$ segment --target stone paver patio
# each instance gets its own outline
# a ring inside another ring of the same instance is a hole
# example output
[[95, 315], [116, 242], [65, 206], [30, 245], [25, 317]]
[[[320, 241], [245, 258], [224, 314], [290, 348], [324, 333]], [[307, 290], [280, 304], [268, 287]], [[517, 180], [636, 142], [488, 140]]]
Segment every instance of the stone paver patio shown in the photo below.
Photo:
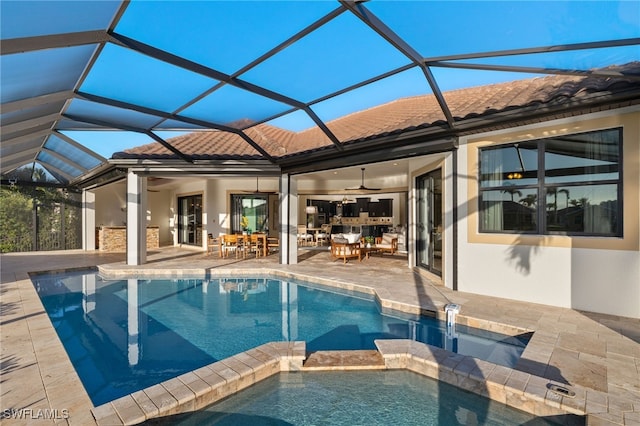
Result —
[[[404, 256], [374, 256], [361, 262], [332, 262], [327, 251], [301, 250], [298, 265], [279, 265], [277, 255], [256, 259], [223, 259], [184, 249], [166, 248], [149, 254], [147, 264], [142, 266], [124, 265], [124, 254], [103, 254], [78, 251], [14, 254], [0, 256], [1, 287], [1, 366], [0, 395], [3, 418], [12, 413], [23, 415], [21, 419], [7, 420], [12, 424], [43, 424], [55, 422], [84, 425], [95, 424], [93, 406], [77, 376], [45, 312], [29, 277], [30, 272], [84, 268], [99, 265], [102, 273], [110, 277], [137, 276], [181, 276], [194, 278], [251, 272], [274, 272], [282, 276], [293, 275], [323, 284], [378, 294], [382, 307], [443, 317], [445, 304], [454, 303], [462, 306], [457, 322], [511, 334], [535, 332], [516, 368], [506, 374], [492, 370], [491, 383], [519, 388], [526, 394], [528, 385], [534, 389], [545, 383], [555, 383], [577, 391], [577, 397], [569, 398], [547, 393], [547, 404], [555, 404], [569, 412], [587, 412], [590, 425], [605, 424], [640, 425], [640, 320], [585, 312], [451, 291], [430, 277], [409, 270]], [[450, 369], [469, 376], [464, 361]], [[453, 362], [457, 357], [449, 357], [447, 362]]]

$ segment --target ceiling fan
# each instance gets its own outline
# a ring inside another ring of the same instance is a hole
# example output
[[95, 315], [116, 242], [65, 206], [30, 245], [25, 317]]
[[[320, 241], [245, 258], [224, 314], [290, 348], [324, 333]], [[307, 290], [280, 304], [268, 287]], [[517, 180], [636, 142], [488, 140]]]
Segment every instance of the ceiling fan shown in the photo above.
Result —
[[355, 202], [355, 200], [354, 199], [350, 199], [345, 195], [342, 200], [330, 201], [333, 203], [337, 203], [335, 204], [342, 205], [347, 204]]
[[254, 190], [249, 190], [241, 191], [245, 193], [260, 194], [274, 194], [277, 192], [271, 191], [263, 191], [259, 190], [259, 178], [260, 177], [256, 176], [256, 189]]
[[361, 168], [361, 173], [362, 177], [361, 179], [361, 183], [360, 187], [356, 188], [348, 188], [345, 190], [358, 190], [377, 191], [382, 189], [380, 188], [370, 188], [365, 186], [364, 183], [364, 176], [365, 168]]

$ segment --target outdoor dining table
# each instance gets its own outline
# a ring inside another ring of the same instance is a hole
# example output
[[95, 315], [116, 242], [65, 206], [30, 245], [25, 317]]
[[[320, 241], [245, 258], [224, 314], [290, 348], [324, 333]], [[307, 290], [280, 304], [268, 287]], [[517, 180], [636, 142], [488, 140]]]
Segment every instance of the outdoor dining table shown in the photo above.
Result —
[[258, 243], [257, 246], [260, 247], [261, 255], [266, 257], [269, 253], [269, 244], [267, 234], [259, 233], [252, 234], [225, 234], [220, 237], [220, 252], [223, 257], [227, 257], [227, 251], [236, 251], [236, 258], [242, 252], [242, 257], [246, 257], [247, 252], [251, 246], [251, 243]]

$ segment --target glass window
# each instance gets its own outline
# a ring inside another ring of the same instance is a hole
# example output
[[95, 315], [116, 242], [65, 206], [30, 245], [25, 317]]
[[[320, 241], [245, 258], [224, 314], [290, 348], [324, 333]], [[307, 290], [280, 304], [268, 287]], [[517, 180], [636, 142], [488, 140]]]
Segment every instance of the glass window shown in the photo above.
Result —
[[547, 229], [551, 232], [579, 233], [599, 235], [616, 235], [619, 227], [618, 223], [620, 211], [618, 200], [618, 185], [612, 184], [605, 185], [592, 185], [557, 187], [549, 187], [546, 192], [546, 217]]
[[262, 195], [250, 194], [246, 195], [232, 194], [232, 201], [233, 210], [232, 219], [232, 226], [231, 233], [237, 233], [246, 232], [250, 233], [255, 232], [268, 232], [268, 208], [267, 195]]
[[481, 206], [482, 218], [481, 229], [486, 232], [501, 232], [506, 231], [533, 232], [537, 229], [536, 210], [537, 190], [533, 189], [517, 189], [513, 187], [500, 190], [495, 190], [483, 191], [481, 197]]
[[482, 150], [480, 163], [481, 167], [481, 186], [486, 187], [496, 187], [503, 186], [533, 184], [537, 182], [538, 157], [537, 148], [537, 143], [533, 142], [528, 142], [517, 144]]
[[[547, 234], [559, 233], [573, 235], [621, 236], [622, 231], [621, 186], [621, 129], [607, 130], [499, 146], [480, 150], [480, 192], [479, 197], [480, 217], [479, 232], [517, 232]], [[536, 200], [546, 200], [542, 204]]]
[[619, 148], [618, 144], [619, 134], [617, 130], [606, 131], [549, 139], [545, 144], [545, 183], [560, 183], [590, 181], [618, 180], [619, 175]]

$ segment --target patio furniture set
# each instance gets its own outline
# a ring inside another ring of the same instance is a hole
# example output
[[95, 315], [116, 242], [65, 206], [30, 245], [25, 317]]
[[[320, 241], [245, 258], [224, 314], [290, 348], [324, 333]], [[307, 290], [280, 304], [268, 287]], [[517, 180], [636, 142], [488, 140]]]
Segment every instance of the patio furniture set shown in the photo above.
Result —
[[209, 233], [208, 240], [208, 245], [207, 254], [211, 254], [217, 252], [220, 258], [228, 258], [231, 253], [235, 254], [236, 259], [241, 258], [245, 259], [248, 255], [253, 254], [257, 258], [268, 255], [272, 251], [279, 249], [279, 238], [271, 237], [264, 233], [253, 233], [251, 234], [225, 234], [218, 237], [214, 237]]
[[[342, 259], [344, 264], [350, 259], [368, 259], [373, 252], [381, 254], [388, 253], [393, 254], [398, 252], [398, 235], [393, 233], [384, 233], [381, 237], [375, 237], [373, 244], [360, 234], [355, 233], [335, 234], [329, 234], [329, 230], [325, 236], [321, 236], [319, 242], [314, 238], [307, 241], [315, 241], [315, 244], [321, 244], [324, 239], [330, 241], [329, 249], [333, 260]], [[263, 233], [254, 233], [249, 235], [239, 234], [225, 234], [215, 238], [212, 234], [208, 234], [208, 243], [207, 256], [217, 252], [220, 258], [228, 258], [233, 253], [236, 259], [246, 259], [249, 255], [253, 255], [257, 258], [267, 256], [270, 252], [279, 250], [279, 239]], [[306, 242], [307, 240], [299, 228], [298, 240]]]
[[373, 244], [365, 241], [365, 237], [362, 237], [361, 234], [348, 233], [346, 234], [339, 234], [331, 235], [331, 245], [330, 243], [331, 256], [333, 260], [342, 259], [343, 263], [347, 263], [348, 259], [357, 259], [361, 261], [363, 257], [368, 260], [371, 253], [378, 253], [382, 254], [386, 253], [395, 254], [398, 250], [398, 238], [397, 234], [389, 233], [385, 233], [380, 237], [375, 237]]

